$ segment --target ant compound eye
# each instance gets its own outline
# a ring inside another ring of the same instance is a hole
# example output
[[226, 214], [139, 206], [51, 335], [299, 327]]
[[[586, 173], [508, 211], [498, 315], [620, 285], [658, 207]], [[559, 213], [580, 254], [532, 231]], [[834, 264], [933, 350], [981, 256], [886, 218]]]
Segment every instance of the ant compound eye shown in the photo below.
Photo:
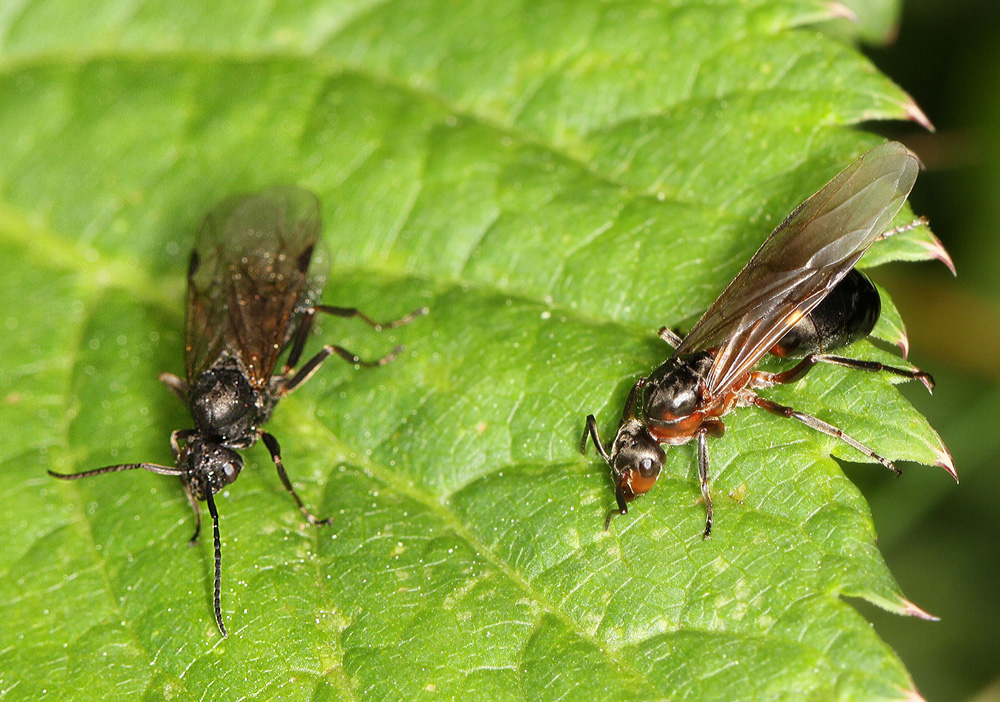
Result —
[[235, 481], [243, 467], [242, 459], [236, 452], [224, 447], [218, 447], [218, 452], [214, 458], [212, 467], [217, 479], [223, 484], [229, 484]]
[[639, 463], [639, 472], [642, 477], [649, 478], [657, 477], [661, 469], [661, 465], [649, 457], [644, 457]]

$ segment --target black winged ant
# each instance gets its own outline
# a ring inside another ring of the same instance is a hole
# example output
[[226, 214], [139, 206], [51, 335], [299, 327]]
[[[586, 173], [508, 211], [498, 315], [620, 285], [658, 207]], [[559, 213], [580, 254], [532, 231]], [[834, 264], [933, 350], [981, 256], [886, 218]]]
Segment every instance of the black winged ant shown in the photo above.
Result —
[[[614, 514], [627, 514], [629, 501], [653, 488], [666, 458], [662, 445], [673, 446], [696, 440], [700, 486], [707, 513], [704, 538], [712, 533], [713, 509], [709, 486], [708, 436], [721, 436], [725, 428], [721, 418], [737, 407], [754, 406], [793, 420], [841, 440], [899, 475], [899, 469], [889, 460], [829, 423], [759, 396], [757, 391], [800, 379], [819, 362], [872, 372], [882, 371], [921, 381], [931, 391], [935, 382], [929, 374], [830, 354], [870, 334], [881, 312], [879, 294], [869, 279], [853, 267], [875, 241], [922, 224], [923, 220], [886, 232], [913, 186], [920, 166], [917, 160], [901, 143], [888, 142], [865, 153], [792, 212], [767, 238], [762, 246], [684, 338], [663, 327], [659, 336], [676, 349], [670, 359], [631, 387], [616, 436], [607, 449], [601, 444], [594, 415], [588, 415], [580, 449], [585, 454], [588, 438], [611, 468], [618, 506], [607, 514], [605, 530]], [[752, 369], [768, 352], [781, 357], [803, 357], [797, 365], [780, 374]], [[951, 463], [943, 466], [958, 479]]]
[[[215, 559], [214, 610], [219, 631], [227, 637], [221, 609], [221, 551], [218, 513], [213, 495], [235, 481], [244, 465], [238, 450], [248, 448], [261, 439], [270, 454], [283, 485], [311, 525], [327, 525], [332, 520], [317, 518], [307, 509], [287, 476], [276, 437], [260, 428], [268, 420], [277, 402], [308, 380], [328, 356], [334, 353], [355, 366], [379, 367], [392, 361], [402, 347], [375, 361], [366, 361], [340, 346], [327, 345], [296, 370], [316, 313], [357, 318], [378, 330], [404, 325], [428, 311], [424, 307], [390, 323], [379, 323], [355, 309], [318, 304], [330, 263], [321, 236], [321, 212], [318, 197], [304, 188], [281, 186], [253, 194], [234, 196], [221, 202], [207, 215], [199, 230], [189, 263], [185, 329], [185, 379], [166, 372], [159, 379], [189, 407], [195, 428], [174, 431], [169, 438], [177, 467], [145, 463], [119, 464], [72, 474], [49, 473], [55, 477], [68, 480], [139, 468], [180, 478], [195, 518], [194, 544], [202, 528], [198, 500], [206, 501], [213, 523]], [[286, 348], [291, 349], [280, 375], [274, 375], [277, 359]]]

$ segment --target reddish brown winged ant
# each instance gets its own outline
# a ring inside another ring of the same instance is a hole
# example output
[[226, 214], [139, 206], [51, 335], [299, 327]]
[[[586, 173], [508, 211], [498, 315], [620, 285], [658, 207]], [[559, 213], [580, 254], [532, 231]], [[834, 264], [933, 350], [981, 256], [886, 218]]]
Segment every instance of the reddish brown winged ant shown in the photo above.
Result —
[[[759, 396], [757, 391], [800, 379], [819, 362], [872, 372], [882, 371], [919, 380], [931, 391], [935, 383], [928, 373], [830, 354], [870, 334], [882, 310], [874, 283], [853, 267], [875, 241], [925, 223], [921, 220], [895, 230], [885, 231], [912, 189], [920, 166], [917, 160], [901, 143], [888, 142], [865, 153], [791, 213], [769, 236], [763, 245], [684, 338], [663, 327], [659, 335], [676, 349], [671, 357], [648, 376], [638, 380], [629, 393], [616, 436], [607, 449], [601, 444], [594, 415], [588, 415], [580, 449], [585, 453], [588, 437], [610, 466], [616, 487], [617, 508], [607, 514], [605, 530], [616, 513], [626, 515], [629, 501], [653, 488], [666, 458], [662, 445], [680, 445], [696, 439], [701, 493], [707, 512], [704, 536], [712, 534], [713, 508], [709, 487], [708, 436], [721, 436], [724, 430], [722, 417], [737, 407], [754, 406], [804, 424], [843, 441], [898, 474], [900, 470], [890, 461], [830, 423]], [[752, 369], [768, 352], [781, 357], [804, 357], [795, 367], [780, 374]]]

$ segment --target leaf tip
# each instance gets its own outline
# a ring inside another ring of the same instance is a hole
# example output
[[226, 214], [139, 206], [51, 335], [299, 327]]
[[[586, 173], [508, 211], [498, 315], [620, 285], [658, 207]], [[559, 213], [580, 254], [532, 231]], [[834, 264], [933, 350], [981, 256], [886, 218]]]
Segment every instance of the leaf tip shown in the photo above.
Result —
[[901, 608], [900, 613], [905, 616], [911, 616], [930, 621], [939, 621], [940, 618], [924, 610], [912, 602], [904, 598], [900, 601]]
[[937, 457], [934, 464], [945, 469], [949, 474], [955, 480], [956, 484], [960, 482], [952, 457], [947, 448], [942, 445], [942, 446], [936, 449]]
[[844, 19], [857, 24], [859, 20], [855, 12], [845, 5], [839, 2], [831, 2], [827, 4], [827, 8], [830, 18], [835, 19]]
[[927, 251], [931, 257], [943, 263], [949, 270], [953, 276], [957, 275], [956, 268], [950, 255], [937, 237], [932, 234], [930, 241], [921, 241], [920, 243]]
[[909, 346], [909, 342], [908, 335], [905, 329], [900, 328], [896, 337], [890, 340], [895, 345], [900, 348], [903, 358], [908, 360]]
[[903, 109], [906, 115], [906, 118], [920, 125], [933, 134], [936, 130], [934, 126], [927, 116], [911, 97], [903, 105]]

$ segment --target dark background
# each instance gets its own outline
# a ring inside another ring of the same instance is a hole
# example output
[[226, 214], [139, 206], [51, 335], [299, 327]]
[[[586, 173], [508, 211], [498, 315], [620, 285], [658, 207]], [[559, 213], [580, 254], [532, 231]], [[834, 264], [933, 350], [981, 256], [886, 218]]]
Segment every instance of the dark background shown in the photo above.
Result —
[[942, 619], [936, 623], [898, 617], [859, 603], [884, 639], [898, 651], [927, 700], [1000, 701], [1000, 429], [1000, 216], [1000, 3], [995, 0], [905, 0], [897, 37], [884, 47], [865, 49], [877, 65], [912, 95], [938, 129], [931, 135], [912, 124], [870, 125], [875, 130], [901, 140], [917, 152], [927, 167], [911, 196], [914, 210], [930, 218], [932, 227], [953, 256], [959, 275], [954, 279], [939, 263], [903, 264], [881, 268], [873, 276], [889, 290], [909, 325], [912, 361], [935, 375], [938, 385], [933, 398], [914, 386], [904, 390], [938, 430], [952, 451], [962, 484], [956, 486], [943, 471], [913, 465], [899, 481], [869, 470], [870, 466], [848, 466], [848, 472], [870, 498], [882, 551], [909, 599]]

